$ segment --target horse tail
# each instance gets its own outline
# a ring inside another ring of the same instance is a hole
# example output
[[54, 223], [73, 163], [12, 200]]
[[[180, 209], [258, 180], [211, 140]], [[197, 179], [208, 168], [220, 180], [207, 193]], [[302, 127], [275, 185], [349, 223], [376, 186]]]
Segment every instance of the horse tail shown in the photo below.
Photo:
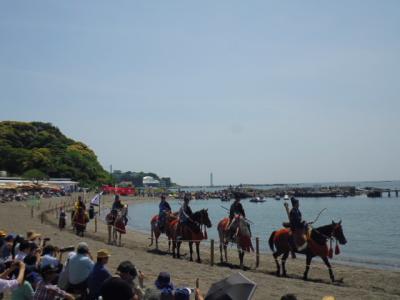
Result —
[[272, 252], [273, 251], [274, 253], [274, 239], [276, 231], [273, 231], [270, 236], [269, 239], [268, 244], [269, 242], [269, 246]]

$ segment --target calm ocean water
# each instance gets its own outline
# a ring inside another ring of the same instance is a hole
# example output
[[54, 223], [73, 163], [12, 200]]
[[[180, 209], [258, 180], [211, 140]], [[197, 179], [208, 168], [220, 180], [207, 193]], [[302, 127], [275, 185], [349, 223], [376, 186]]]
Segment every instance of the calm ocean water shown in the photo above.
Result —
[[[300, 208], [305, 220], [312, 221], [323, 208], [327, 208], [314, 226], [316, 227], [328, 224], [333, 220], [337, 221], [341, 219], [345, 235], [348, 241], [347, 245], [341, 246], [341, 254], [334, 259], [340, 262], [366, 265], [370, 267], [384, 268], [400, 270], [400, 253], [399, 249], [400, 243], [400, 199], [393, 196], [389, 198], [385, 195], [381, 198], [368, 198], [364, 196], [341, 198], [300, 198]], [[283, 204], [283, 200], [278, 201], [270, 198], [265, 203], [252, 203], [243, 198], [242, 203], [250, 220], [255, 223], [252, 227], [253, 237], [260, 237], [261, 248], [262, 252], [270, 252], [267, 242], [268, 237], [272, 231], [281, 228], [282, 222], [288, 220]], [[154, 203], [131, 204], [129, 211], [130, 217], [129, 227], [146, 232], [150, 232], [150, 218], [158, 212], [158, 204]], [[213, 227], [208, 230], [208, 237], [217, 240], [218, 236], [216, 226], [219, 220], [227, 215], [227, 211], [220, 206], [229, 207], [231, 202], [221, 202], [218, 198], [208, 200], [192, 200], [190, 204], [193, 211], [208, 207]], [[386, 188], [400, 189], [400, 181], [394, 182], [371, 182], [367, 184], [362, 183], [359, 187], [372, 186]], [[179, 209], [180, 201], [175, 200], [169, 201], [174, 211]]]

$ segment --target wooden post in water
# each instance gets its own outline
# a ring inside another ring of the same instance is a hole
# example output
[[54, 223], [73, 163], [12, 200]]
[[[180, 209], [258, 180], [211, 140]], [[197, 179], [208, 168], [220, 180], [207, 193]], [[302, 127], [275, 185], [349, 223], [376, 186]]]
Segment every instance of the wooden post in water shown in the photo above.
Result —
[[211, 239], [210, 244], [211, 242], [210, 247], [210, 265], [213, 266], [214, 264], [214, 239]]
[[256, 268], [260, 267], [259, 266], [260, 259], [259, 248], [259, 237], [256, 237]]

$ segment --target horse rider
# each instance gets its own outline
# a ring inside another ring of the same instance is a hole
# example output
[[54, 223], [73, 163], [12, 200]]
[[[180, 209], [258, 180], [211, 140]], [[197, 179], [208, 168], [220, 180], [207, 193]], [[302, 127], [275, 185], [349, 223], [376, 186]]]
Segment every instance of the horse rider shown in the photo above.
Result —
[[[290, 226], [292, 233], [291, 239], [289, 239], [292, 249], [292, 257], [295, 250], [302, 251], [306, 246], [306, 239], [305, 232], [306, 234], [307, 223], [302, 220], [302, 215], [299, 209], [299, 200], [292, 197], [291, 200], [292, 208], [288, 214], [289, 218]], [[288, 203], [285, 202], [285, 207], [288, 212]]]
[[179, 224], [178, 235], [177, 240], [182, 239], [183, 235], [183, 228], [184, 226], [188, 226], [192, 231], [196, 233], [200, 231], [200, 229], [195, 223], [192, 218], [193, 213], [189, 205], [190, 197], [187, 193], [184, 197], [184, 202], [181, 207], [179, 211]]
[[124, 207], [124, 206], [121, 201], [120, 198], [121, 197], [117, 194], [116, 193], [113, 204], [112, 203], [112, 207], [113, 211], [114, 209], [119, 211], [120, 210]]
[[82, 198], [82, 196], [78, 196], [78, 199], [76, 203], [75, 201], [75, 210], [77, 211], [80, 209], [78, 208], [83, 208], [83, 210], [86, 210], [86, 207], [84, 202]]
[[229, 230], [229, 235], [230, 239], [233, 239], [235, 232], [234, 228], [231, 225], [235, 215], [239, 215], [243, 217], [244, 218], [246, 217], [245, 212], [241, 203], [240, 202], [240, 196], [237, 194], [235, 194], [235, 199], [231, 206], [230, 207], [229, 218], [229, 222], [228, 226]]
[[158, 225], [159, 229], [161, 232], [165, 232], [165, 227], [166, 219], [167, 215], [171, 212], [171, 208], [169, 204], [166, 200], [166, 197], [163, 193], [161, 196], [161, 200], [159, 204], [159, 216]]

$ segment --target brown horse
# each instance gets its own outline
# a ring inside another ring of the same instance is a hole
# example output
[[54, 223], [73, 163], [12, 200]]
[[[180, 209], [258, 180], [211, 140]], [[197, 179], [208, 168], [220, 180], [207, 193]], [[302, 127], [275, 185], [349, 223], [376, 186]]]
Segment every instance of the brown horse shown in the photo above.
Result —
[[234, 219], [233, 219], [231, 224], [229, 226], [229, 218], [225, 218], [220, 221], [218, 225], [218, 231], [220, 243], [220, 259], [221, 263], [223, 262], [222, 249], [224, 249], [225, 262], [228, 262], [227, 253], [227, 244], [230, 242], [229, 237], [231, 230], [235, 232], [232, 242], [236, 243], [239, 255], [240, 268], [243, 268], [244, 255], [245, 251], [254, 251], [251, 240], [251, 234], [248, 223], [243, 217], [239, 215], [235, 215]]
[[89, 217], [88, 215], [83, 208], [79, 207], [73, 214], [73, 218], [72, 223], [77, 235], [82, 237], [84, 236], [84, 232], [86, 229], [86, 225], [89, 221]]
[[[199, 249], [199, 245], [202, 239], [207, 239], [207, 233], [205, 229], [203, 234], [200, 227], [204, 226], [210, 228], [212, 225], [208, 215], [208, 209], [202, 209], [192, 214], [191, 218], [198, 226], [198, 230], [194, 231], [188, 225], [184, 224], [179, 224], [179, 219], [175, 220], [171, 222], [172, 250], [174, 258], [180, 258], [180, 248], [182, 241], [188, 241], [189, 245], [190, 253], [190, 261], [193, 261], [193, 251], [192, 246], [194, 242], [196, 246], [197, 262], [201, 262]], [[178, 240], [177, 239], [180, 231], [182, 239]], [[182, 225], [181, 229], [177, 228]], [[174, 253], [176, 249], [176, 254]]]
[[[158, 250], [158, 240], [162, 232], [161, 231], [159, 227], [159, 215], [154, 215], [156, 216], [153, 216], [150, 223], [151, 227], [151, 242], [149, 246], [149, 247], [153, 245], [153, 242], [155, 238], [155, 242], [156, 250]], [[165, 226], [165, 233], [168, 239], [168, 252], [170, 252], [171, 248], [172, 233], [171, 232], [171, 225], [172, 221], [177, 220], [178, 211], [174, 213], [168, 213], [166, 217]]]
[[[328, 257], [332, 257], [327, 245], [328, 240], [334, 239], [338, 242], [343, 245], [347, 243], [341, 224], [341, 220], [338, 224], [333, 221], [331, 224], [309, 230], [307, 236], [307, 244], [305, 250], [295, 252], [307, 255], [306, 256], [306, 268], [302, 279], [307, 280], [308, 274], [312, 258], [316, 256], [320, 256], [328, 268], [330, 277], [333, 283], [335, 279]], [[285, 263], [290, 251], [290, 242], [289, 240], [291, 233], [290, 229], [284, 228], [277, 231], [272, 232], [269, 239], [269, 244], [270, 248], [273, 252], [273, 255], [277, 268], [276, 276], [280, 276], [280, 266], [278, 261], [278, 257], [283, 254], [282, 261], [282, 275], [286, 277], [287, 275], [285, 265]], [[273, 250], [275, 245], [276, 251]]]

